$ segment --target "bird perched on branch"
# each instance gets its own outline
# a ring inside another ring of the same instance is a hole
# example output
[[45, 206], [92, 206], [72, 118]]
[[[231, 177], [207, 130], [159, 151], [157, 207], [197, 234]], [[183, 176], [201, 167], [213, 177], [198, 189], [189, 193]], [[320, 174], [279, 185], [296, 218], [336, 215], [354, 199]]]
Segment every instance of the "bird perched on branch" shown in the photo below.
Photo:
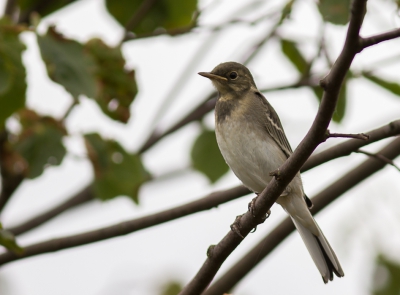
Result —
[[[277, 113], [257, 88], [250, 71], [244, 65], [234, 62], [227, 62], [219, 65], [210, 72], [200, 72], [199, 75], [209, 78], [218, 91], [219, 95], [215, 109], [215, 126], [217, 142], [224, 158], [227, 163], [244, 185], [257, 194], [261, 193], [273, 176], [269, 174], [278, 169], [293, 152], [288, 141]], [[290, 215], [325, 283], [333, 279], [333, 272], [339, 277], [345, 276], [341, 266], [333, 250], [316, 222], [312, 216], [309, 209], [312, 205], [311, 201], [307, 198], [304, 192], [300, 174], [298, 173], [276, 202], [282, 206], [286, 212]]]

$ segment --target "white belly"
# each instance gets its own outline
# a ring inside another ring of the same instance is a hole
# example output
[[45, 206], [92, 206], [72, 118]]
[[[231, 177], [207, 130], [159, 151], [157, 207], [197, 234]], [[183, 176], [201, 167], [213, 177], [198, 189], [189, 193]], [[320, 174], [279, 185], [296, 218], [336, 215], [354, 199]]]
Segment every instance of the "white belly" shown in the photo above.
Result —
[[272, 138], [266, 132], [257, 126], [252, 125], [247, 122], [242, 120], [236, 121], [229, 119], [216, 126], [216, 134], [218, 145], [225, 160], [230, 167], [243, 184], [254, 192], [259, 193], [263, 190], [271, 179], [269, 173], [279, 168], [287, 158]]

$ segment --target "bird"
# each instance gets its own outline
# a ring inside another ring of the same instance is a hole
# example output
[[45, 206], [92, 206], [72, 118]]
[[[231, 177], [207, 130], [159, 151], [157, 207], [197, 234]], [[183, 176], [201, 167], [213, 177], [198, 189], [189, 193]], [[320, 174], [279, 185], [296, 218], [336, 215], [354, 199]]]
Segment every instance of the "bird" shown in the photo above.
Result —
[[[211, 80], [218, 93], [215, 109], [215, 132], [218, 145], [222, 155], [229, 167], [245, 186], [258, 195], [263, 191], [273, 176], [271, 172], [276, 171], [289, 157], [293, 152], [276, 111], [257, 88], [252, 75], [247, 67], [237, 62], [226, 62], [218, 65], [210, 72], [199, 72], [198, 74]], [[344, 273], [336, 255], [311, 213], [312, 202], [305, 194], [299, 172], [295, 177], [276, 201], [288, 213], [291, 218], [322, 277], [325, 284], [333, 280], [333, 273], [338, 277], [343, 277]]]

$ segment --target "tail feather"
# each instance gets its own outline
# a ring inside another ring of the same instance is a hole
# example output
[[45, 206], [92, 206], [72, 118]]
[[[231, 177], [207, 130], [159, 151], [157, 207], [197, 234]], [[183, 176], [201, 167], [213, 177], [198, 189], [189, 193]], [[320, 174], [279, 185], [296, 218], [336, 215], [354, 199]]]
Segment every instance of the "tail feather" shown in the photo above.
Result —
[[[318, 235], [313, 234], [310, 229], [304, 226], [300, 221], [293, 217], [292, 219], [304, 242], [315, 264], [320, 272], [323, 279], [324, 283], [326, 283], [333, 280], [333, 272], [339, 277], [343, 277], [344, 273], [338, 260], [333, 250], [315, 221], [314, 220], [315, 225], [318, 229]], [[310, 213], [310, 218], [314, 219], [313, 218]]]

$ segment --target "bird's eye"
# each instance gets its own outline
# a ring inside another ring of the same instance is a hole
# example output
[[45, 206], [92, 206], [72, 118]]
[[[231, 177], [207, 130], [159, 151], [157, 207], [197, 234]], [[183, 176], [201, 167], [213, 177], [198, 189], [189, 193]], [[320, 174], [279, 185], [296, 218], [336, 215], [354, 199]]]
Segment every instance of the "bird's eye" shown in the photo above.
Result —
[[238, 76], [237, 72], [234, 72], [234, 71], [229, 74], [230, 79], [235, 80]]

